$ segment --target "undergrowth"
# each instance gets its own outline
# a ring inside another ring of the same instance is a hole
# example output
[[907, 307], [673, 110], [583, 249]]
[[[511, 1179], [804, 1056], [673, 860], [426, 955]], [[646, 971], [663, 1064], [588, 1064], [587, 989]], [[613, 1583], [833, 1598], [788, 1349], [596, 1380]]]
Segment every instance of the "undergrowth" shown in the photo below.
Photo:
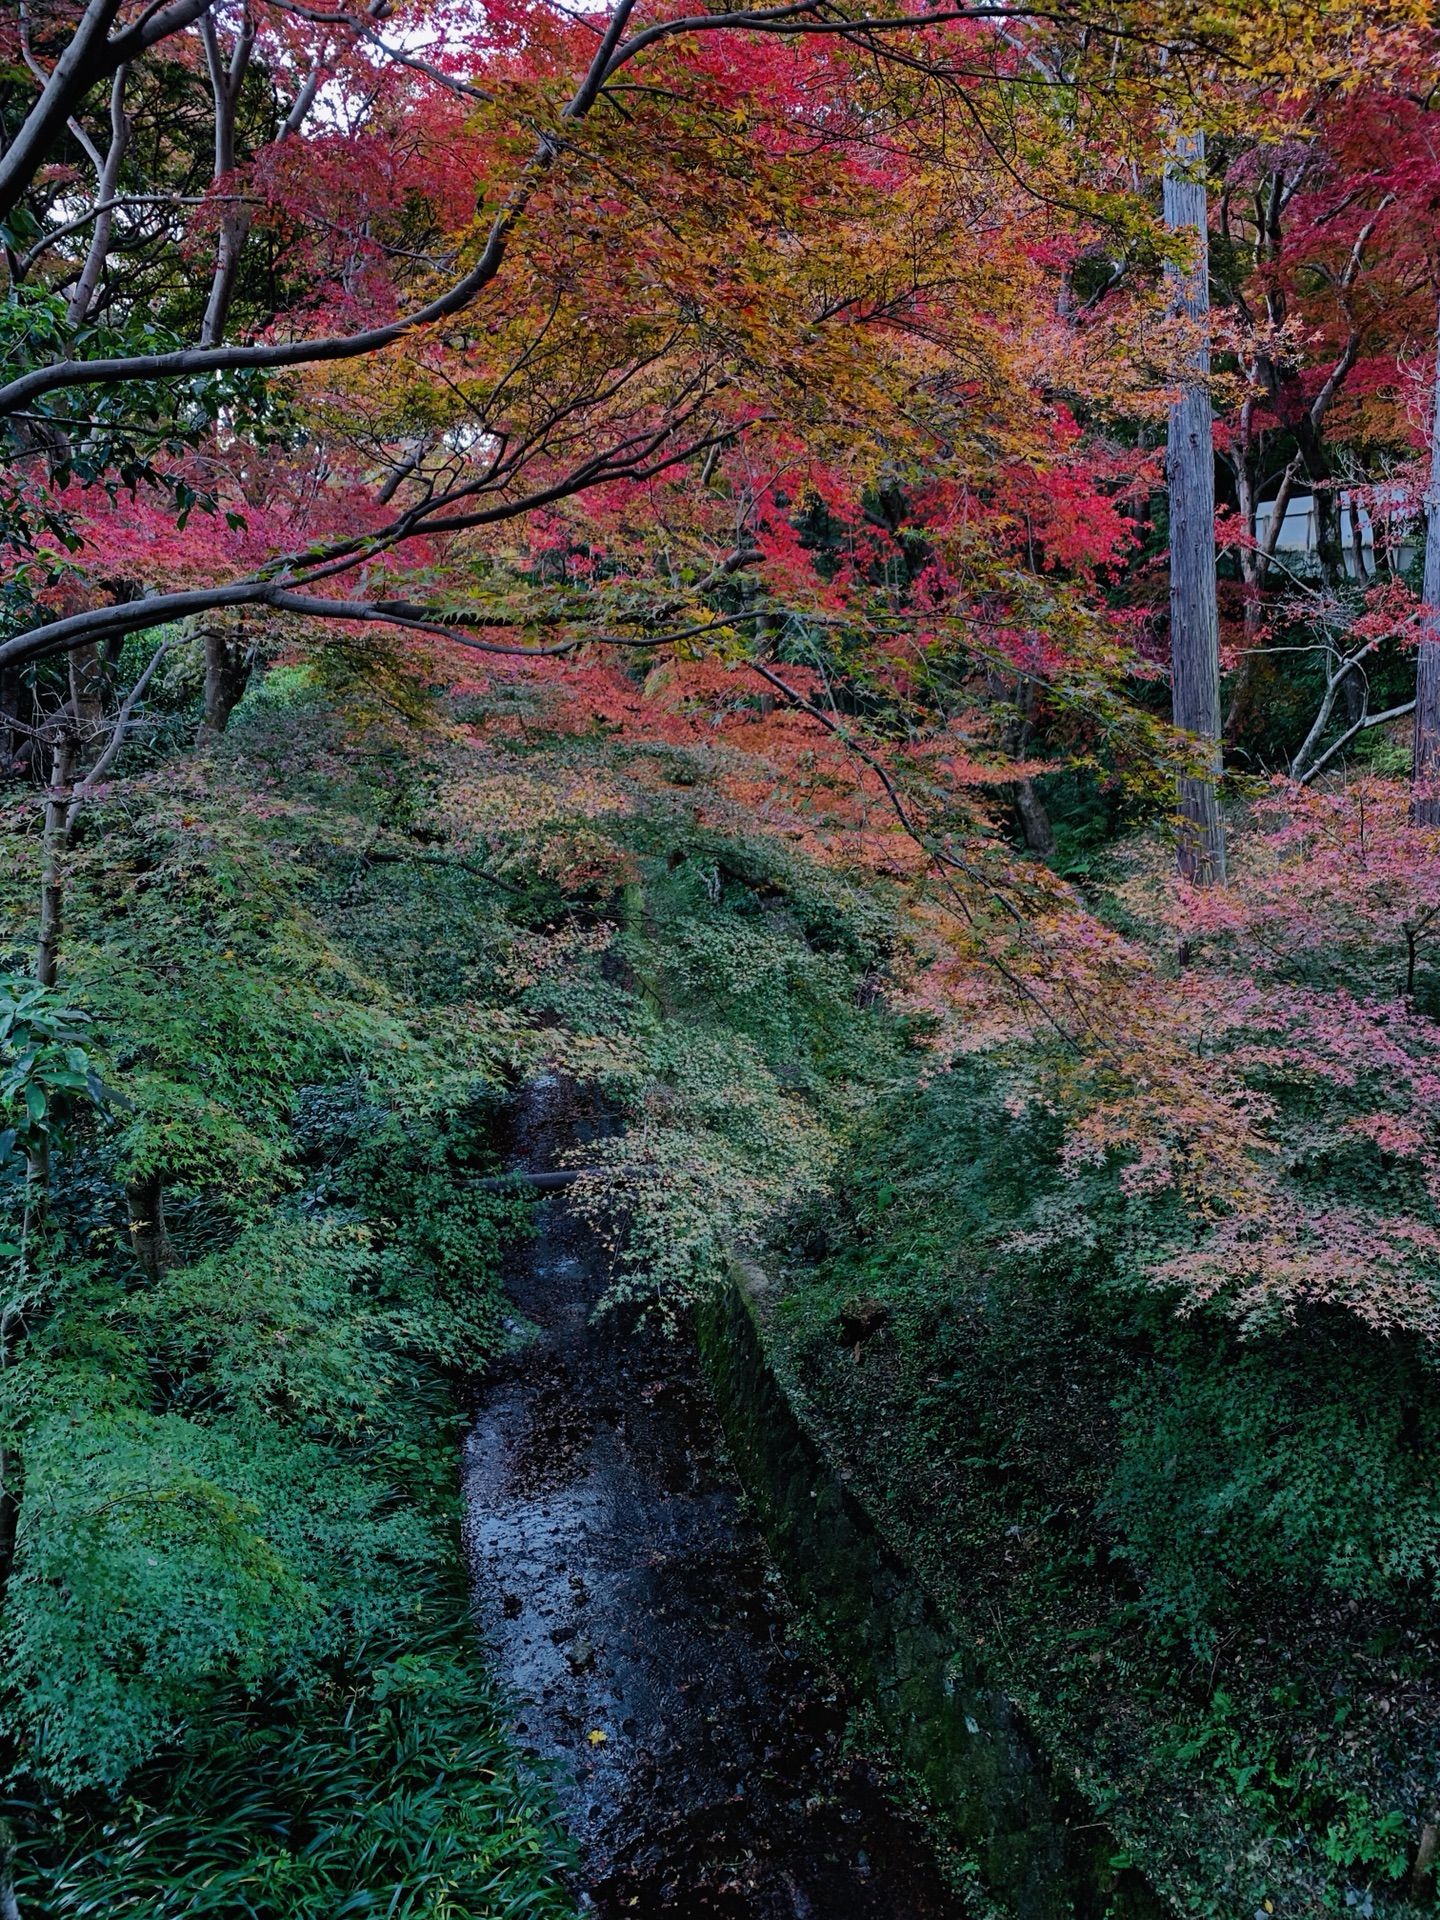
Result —
[[[732, 749], [566, 733], [522, 684], [442, 710], [419, 688], [410, 721], [356, 711], [312, 674], [282, 671], [247, 697], [221, 747], [187, 758], [159, 733], [95, 810], [72, 859], [63, 980], [109, 1094], [57, 1158], [51, 1223], [25, 1282], [26, 1342], [0, 1382], [1, 1440], [25, 1465], [20, 1530], [0, 1644], [15, 1889], [29, 1915], [533, 1915], [568, 1912], [563, 1851], [539, 1784], [512, 1757], [467, 1622], [456, 1530], [456, 1439], [466, 1385], [509, 1340], [498, 1267], [525, 1208], [492, 1188], [509, 1089], [543, 1064], [600, 1086], [625, 1132], [585, 1146], [575, 1197], [613, 1247], [615, 1300], [671, 1316], [715, 1284], [733, 1251], [765, 1242], [786, 1277], [779, 1355], [883, 1520], [1133, 1858], [1182, 1911], [1211, 1916], [1397, 1913], [1440, 1768], [1433, 1605], [1440, 1554], [1434, 1378], [1423, 1345], [1316, 1309], [1267, 1330], [1176, 1307], [1144, 1274], [1176, 1223], [1162, 1194], [1125, 1200], [1108, 1165], [1062, 1171], [1060, 1121], [1014, 1091], [999, 1052], [939, 1062], [924, 1023], [886, 998], [924, 947], [901, 885], [814, 859], [753, 815]], [[16, 965], [32, 923], [39, 815], [32, 797], [0, 815], [0, 896]], [[124, 1183], [163, 1176], [177, 1264], [147, 1285], [125, 1246]], [[1351, 1162], [1298, 1154], [1294, 1178], [1352, 1180]]]
[[[464, 733], [418, 688], [411, 724], [348, 708], [310, 674], [280, 670], [248, 695], [223, 742], [194, 757], [162, 726], [91, 814], [69, 862], [64, 992], [83, 1012], [108, 1103], [78, 1116], [54, 1169], [54, 1205], [24, 1281], [27, 1339], [0, 1387], [5, 1443], [25, 1463], [24, 1499], [0, 1642], [15, 1888], [26, 1915], [537, 1915], [571, 1910], [545, 1791], [511, 1755], [467, 1620], [456, 1533], [456, 1446], [466, 1384], [514, 1337], [497, 1289], [503, 1244], [526, 1228], [525, 1204], [492, 1188], [509, 1090], [543, 1062], [600, 1083], [630, 1127], [579, 1196], [617, 1247], [615, 1294], [669, 1314], [715, 1282], [733, 1245], [826, 1177], [845, 1118], [905, 1066], [910, 1042], [862, 990], [897, 936], [892, 910], [716, 806], [691, 769], [549, 732], [491, 742]], [[38, 863], [36, 803], [17, 798], [0, 822], [9, 850], [0, 897], [22, 960]], [[127, 1248], [123, 1188], [160, 1176], [176, 1264], [147, 1283]]]
[[[198, 760], [151, 754], [94, 817], [71, 858], [63, 988], [85, 1013], [108, 1104], [76, 1121], [54, 1167], [51, 1215], [11, 1298], [28, 1332], [0, 1387], [5, 1446], [26, 1477], [0, 1639], [11, 1871], [21, 1912], [33, 1916], [504, 1916], [572, 1912], [548, 1790], [512, 1754], [470, 1623], [458, 1541], [456, 1454], [466, 1383], [509, 1338], [498, 1290], [501, 1249], [528, 1225], [526, 1203], [483, 1185], [498, 1164], [495, 1127], [519, 1057], [521, 1025], [474, 1009], [452, 970], [408, 977], [395, 952], [343, 925], [344, 866], [391, 818], [414, 778], [390, 738], [358, 734], [303, 684], [282, 677], [252, 698], [222, 749]], [[147, 1283], [127, 1247], [122, 1187], [157, 1172], [166, 1184], [175, 1264]], [[34, 807], [16, 802], [6, 817], [5, 909], [19, 947], [32, 906]], [[318, 752], [331, 773], [323, 818], [298, 769]], [[435, 916], [452, 921], [444, 874], [425, 867]], [[471, 944], [481, 919], [472, 912], [451, 940]], [[13, 1165], [7, 1199], [24, 1200]]]
[[[788, 1275], [776, 1326], [782, 1360], [888, 1529], [968, 1632], [991, 1678], [1016, 1699], [1138, 1863], [1181, 1911], [1211, 1916], [1415, 1911], [1403, 1895], [1439, 1768], [1433, 1606], [1440, 1542], [1433, 1363], [1420, 1341], [1372, 1334], [1334, 1312], [1245, 1338], [1218, 1316], [1177, 1317], [1173, 1301], [1134, 1279], [1133, 1214], [1101, 1177], [1063, 1180], [1054, 1122], [1008, 1101], [1004, 1065], [981, 1057], [879, 1102], [858, 1130], [836, 1194], [788, 1220], [773, 1253]], [[854, 1351], [836, 1330], [864, 1301], [880, 1330]], [[1052, 1231], [1068, 1208], [1084, 1209], [1088, 1230]]]

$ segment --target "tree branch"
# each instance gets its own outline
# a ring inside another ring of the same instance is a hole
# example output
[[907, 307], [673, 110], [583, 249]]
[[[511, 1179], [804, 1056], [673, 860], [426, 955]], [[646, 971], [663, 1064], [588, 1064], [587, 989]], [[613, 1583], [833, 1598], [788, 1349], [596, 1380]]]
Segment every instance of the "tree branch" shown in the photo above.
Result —
[[79, 327], [90, 314], [108, 253], [113, 220], [113, 205], [121, 166], [129, 140], [130, 125], [123, 103], [128, 68], [122, 65], [116, 70], [112, 82], [110, 107], [111, 139], [97, 182], [97, 200], [102, 210], [98, 215], [82, 272], [68, 302], [66, 320], [71, 327]]
[[1361, 731], [1401, 717], [1414, 711], [1417, 702], [1413, 699], [1377, 715], [1364, 715], [1355, 723], [1307, 770], [1297, 776], [1292, 774], [1299, 784], [1307, 784]]
[[131, 690], [119, 711], [110, 739], [103, 753], [81, 782], [72, 788], [62, 832], [67, 839], [72, 833], [85, 802], [92, 797], [123, 746], [134, 709], [173, 642], [165, 641], [158, 648]]
[[[475, 265], [447, 290], [409, 315], [350, 334], [232, 346], [204, 345], [158, 354], [60, 362], [30, 370], [0, 388], [0, 417], [12, 414], [50, 392], [84, 386], [174, 380], [245, 369], [273, 370], [363, 357], [465, 309], [495, 277], [503, 263], [511, 235], [564, 147], [558, 136], [542, 128], [534, 150], [496, 216]], [[829, 0], [798, 0], [784, 7], [690, 16], [660, 23], [622, 41], [635, 0], [622, 0], [575, 94], [560, 119], [575, 124], [589, 113], [611, 75], [656, 41], [681, 34], [736, 30], [796, 35], [918, 32], [946, 23], [1008, 19], [1070, 24], [1076, 15], [1025, 7], [957, 7], [916, 15], [848, 18], [822, 9]], [[163, 16], [193, 21], [205, 11], [210, 0], [174, 0]], [[0, 214], [12, 203], [4, 199], [6, 172], [27, 133], [24, 129], [0, 166]], [[76, 98], [118, 62], [107, 55]], [[92, 8], [112, 18], [120, 0], [92, 0]], [[1126, 39], [1145, 39], [1109, 26], [1104, 30]], [[35, 148], [29, 171], [41, 164], [44, 149]]]
[[1321, 736], [1328, 722], [1339, 690], [1350, 673], [1358, 668], [1365, 657], [1375, 650], [1373, 640], [1355, 654], [1344, 659], [1333, 675], [1327, 676], [1327, 687], [1316, 717], [1302, 745], [1292, 760], [1290, 775], [1291, 779], [1300, 778], [1299, 770]]
[[67, 47], [46, 80], [40, 96], [0, 160], [0, 216], [9, 213], [24, 195], [36, 173], [44, 164], [60, 134], [92, 88], [123, 65], [131, 64], [154, 44], [198, 20], [209, 8], [212, 0], [171, 0], [171, 5], [150, 9], [114, 40], [108, 36], [121, 7], [121, 0], [91, 0]]

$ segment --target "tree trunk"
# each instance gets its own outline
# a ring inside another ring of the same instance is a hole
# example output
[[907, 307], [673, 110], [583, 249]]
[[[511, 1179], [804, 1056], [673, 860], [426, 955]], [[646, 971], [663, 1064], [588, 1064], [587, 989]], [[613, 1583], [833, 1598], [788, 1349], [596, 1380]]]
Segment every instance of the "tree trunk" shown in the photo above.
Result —
[[1432, 1891], [1430, 1884], [1434, 1874], [1437, 1856], [1440, 1852], [1440, 1810], [1432, 1803], [1422, 1826], [1410, 1880], [1409, 1894], [1412, 1902], [1422, 1903]]
[[15, 667], [0, 668], [0, 779], [12, 778], [24, 771], [25, 765], [24, 751], [30, 744], [26, 736], [9, 724], [11, 720], [19, 720], [23, 687], [19, 669]]
[[59, 941], [63, 919], [64, 877], [63, 867], [70, 815], [74, 741], [67, 732], [56, 741], [53, 752], [50, 786], [47, 795], [44, 824], [39, 933], [36, 957], [36, 980], [43, 986], [54, 987], [58, 972]]
[[137, 1262], [150, 1282], [157, 1283], [174, 1264], [173, 1250], [169, 1240], [164, 1217], [163, 1182], [157, 1174], [131, 1180], [126, 1190], [131, 1242]]
[[1297, 436], [1311, 489], [1315, 517], [1317, 561], [1323, 585], [1333, 594], [1345, 581], [1343, 540], [1338, 495], [1333, 469], [1320, 434], [1302, 422]]
[[[1229, 458], [1235, 477], [1238, 510], [1245, 536], [1239, 551], [1243, 598], [1244, 648], [1231, 688], [1229, 707], [1223, 722], [1223, 737], [1234, 744], [1244, 731], [1256, 709], [1259, 687], [1264, 675], [1260, 650], [1264, 632], [1264, 591], [1268, 575], [1268, 555], [1262, 551], [1259, 533], [1259, 481], [1260, 459], [1253, 429], [1254, 402], [1248, 399], [1243, 403]], [[1284, 501], [1279, 507], [1283, 518]]]
[[[1243, 596], [1244, 645], [1238, 668], [1231, 685], [1230, 703], [1223, 722], [1223, 736], [1233, 744], [1244, 731], [1256, 709], [1258, 685], [1262, 677], [1260, 649], [1264, 633], [1263, 589], [1266, 570], [1262, 556], [1250, 545], [1242, 545], [1239, 555]], [[1250, 541], [1255, 541], [1255, 511], [1248, 484], [1239, 487], [1241, 517]]]
[[74, 648], [69, 654], [69, 674], [72, 710], [76, 726], [77, 746], [76, 758], [82, 769], [95, 757], [96, 745], [104, 728], [109, 676], [98, 643], [91, 641]]
[[[58, 976], [59, 944], [63, 921], [64, 869], [71, 805], [74, 740], [67, 732], [56, 739], [44, 820], [40, 912], [35, 971], [38, 984], [53, 988]], [[48, 1137], [42, 1133], [36, 1146], [28, 1155], [22, 1240], [27, 1259], [30, 1240], [43, 1226], [48, 1197], [50, 1162]]]
[[1053, 828], [1044, 805], [1029, 778], [1015, 784], [1015, 805], [1028, 849], [1044, 859], [1052, 858], [1057, 849]]
[[[221, 188], [236, 166], [236, 117], [239, 98], [255, 43], [255, 24], [248, 7], [243, 8], [230, 59], [225, 60], [210, 10], [203, 15], [199, 24], [214, 100], [214, 187]], [[200, 332], [199, 346], [212, 347], [222, 340], [242, 256], [253, 219], [249, 207], [229, 193], [224, 198], [215, 269]]]
[[1423, 612], [1417, 655], [1416, 696], [1413, 735], [1413, 779], [1417, 787], [1427, 787], [1431, 792], [1416, 791], [1413, 813], [1417, 824], [1429, 827], [1440, 826], [1440, 339], [1438, 337], [1429, 483], [1425, 494], [1426, 530], [1423, 583]]
[[203, 716], [199, 733], [199, 743], [224, 732], [231, 714], [246, 690], [252, 668], [253, 650], [247, 647], [242, 628], [232, 635], [217, 629], [207, 629], [204, 635], [204, 656], [205, 664]]
[[[1026, 676], [1018, 676], [1012, 688], [1008, 676], [992, 666], [987, 672], [987, 687], [997, 699], [1013, 702], [1014, 715], [1003, 731], [1002, 740], [1006, 752], [1018, 760], [1023, 759], [1033, 731], [1035, 704], [1035, 682]], [[1057, 851], [1053, 829], [1043, 802], [1030, 779], [1016, 780], [1010, 790], [1011, 799], [1028, 850], [1047, 860]]]
[[[1170, 410], [1166, 465], [1169, 490], [1172, 708], [1174, 724], [1197, 738], [1210, 774], [1183, 776], [1179, 783], [1179, 871], [1199, 885], [1225, 880], [1224, 835], [1216, 788], [1220, 767], [1220, 699], [1214, 522], [1214, 462], [1208, 345], [1201, 343], [1189, 363], [1196, 379], [1184, 387]], [[1204, 135], [1176, 135], [1164, 180], [1164, 207], [1167, 229], [1196, 236], [1190, 270], [1171, 269], [1175, 310], [1199, 322], [1209, 313], [1207, 211], [1204, 181], [1193, 177], [1204, 165]]]
[[102, 209], [96, 218], [84, 268], [67, 304], [67, 321], [70, 327], [79, 328], [91, 314], [109, 253], [114, 215], [113, 202], [117, 192], [121, 169], [131, 130], [122, 103], [129, 69], [122, 64], [113, 75], [111, 94], [111, 141], [97, 180], [96, 205]]
[[1344, 712], [1346, 728], [1358, 726], [1367, 714], [1367, 685], [1364, 670], [1361, 666], [1349, 672], [1341, 684], [1341, 704]]
[[22, 1920], [21, 1911], [15, 1896], [13, 1881], [13, 1845], [7, 1842], [0, 1856], [0, 1920]]

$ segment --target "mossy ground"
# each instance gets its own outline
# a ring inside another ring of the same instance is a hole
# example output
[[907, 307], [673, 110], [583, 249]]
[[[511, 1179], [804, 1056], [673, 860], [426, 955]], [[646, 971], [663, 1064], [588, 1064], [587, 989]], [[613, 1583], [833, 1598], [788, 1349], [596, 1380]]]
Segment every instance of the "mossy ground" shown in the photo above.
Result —
[[[1326, 1316], [1267, 1340], [1240, 1341], [1227, 1327], [1177, 1319], [1171, 1301], [1117, 1284], [1105, 1258], [1007, 1253], [997, 1228], [1043, 1187], [1044, 1148], [1007, 1121], [973, 1065], [908, 1093], [872, 1116], [836, 1200], [796, 1224], [772, 1253], [783, 1295], [769, 1319], [780, 1373], [890, 1538], [1149, 1877], [1182, 1912], [1216, 1916], [1415, 1912], [1407, 1884], [1418, 1832], [1431, 1815], [1440, 1751], [1434, 1618], [1419, 1584], [1357, 1576], [1389, 1510], [1433, 1497], [1435, 1382], [1423, 1354]], [[857, 1347], [844, 1339], [864, 1302], [880, 1328]]]

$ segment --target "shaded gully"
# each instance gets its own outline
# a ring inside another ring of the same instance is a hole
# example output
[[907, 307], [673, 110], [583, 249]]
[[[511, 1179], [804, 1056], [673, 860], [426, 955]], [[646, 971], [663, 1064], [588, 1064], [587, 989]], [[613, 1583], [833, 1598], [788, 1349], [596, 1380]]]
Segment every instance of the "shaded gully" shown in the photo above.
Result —
[[[484, 1382], [464, 1453], [466, 1532], [477, 1614], [499, 1676], [513, 1694], [518, 1742], [553, 1771], [563, 1810], [581, 1851], [580, 1907], [606, 1916], [713, 1915], [782, 1920], [959, 1920], [963, 1909], [941, 1880], [921, 1829], [893, 1803], [872, 1766], [844, 1750], [846, 1702], [831, 1680], [787, 1644], [787, 1605], [757, 1529], [745, 1514], [693, 1344], [609, 1315], [591, 1323], [608, 1274], [599, 1242], [558, 1193], [540, 1203], [538, 1236], [514, 1250], [507, 1277], [511, 1300], [540, 1336]], [[518, 1097], [511, 1161], [520, 1168], [547, 1170], [562, 1150], [611, 1129], [585, 1088], [542, 1079]]]

